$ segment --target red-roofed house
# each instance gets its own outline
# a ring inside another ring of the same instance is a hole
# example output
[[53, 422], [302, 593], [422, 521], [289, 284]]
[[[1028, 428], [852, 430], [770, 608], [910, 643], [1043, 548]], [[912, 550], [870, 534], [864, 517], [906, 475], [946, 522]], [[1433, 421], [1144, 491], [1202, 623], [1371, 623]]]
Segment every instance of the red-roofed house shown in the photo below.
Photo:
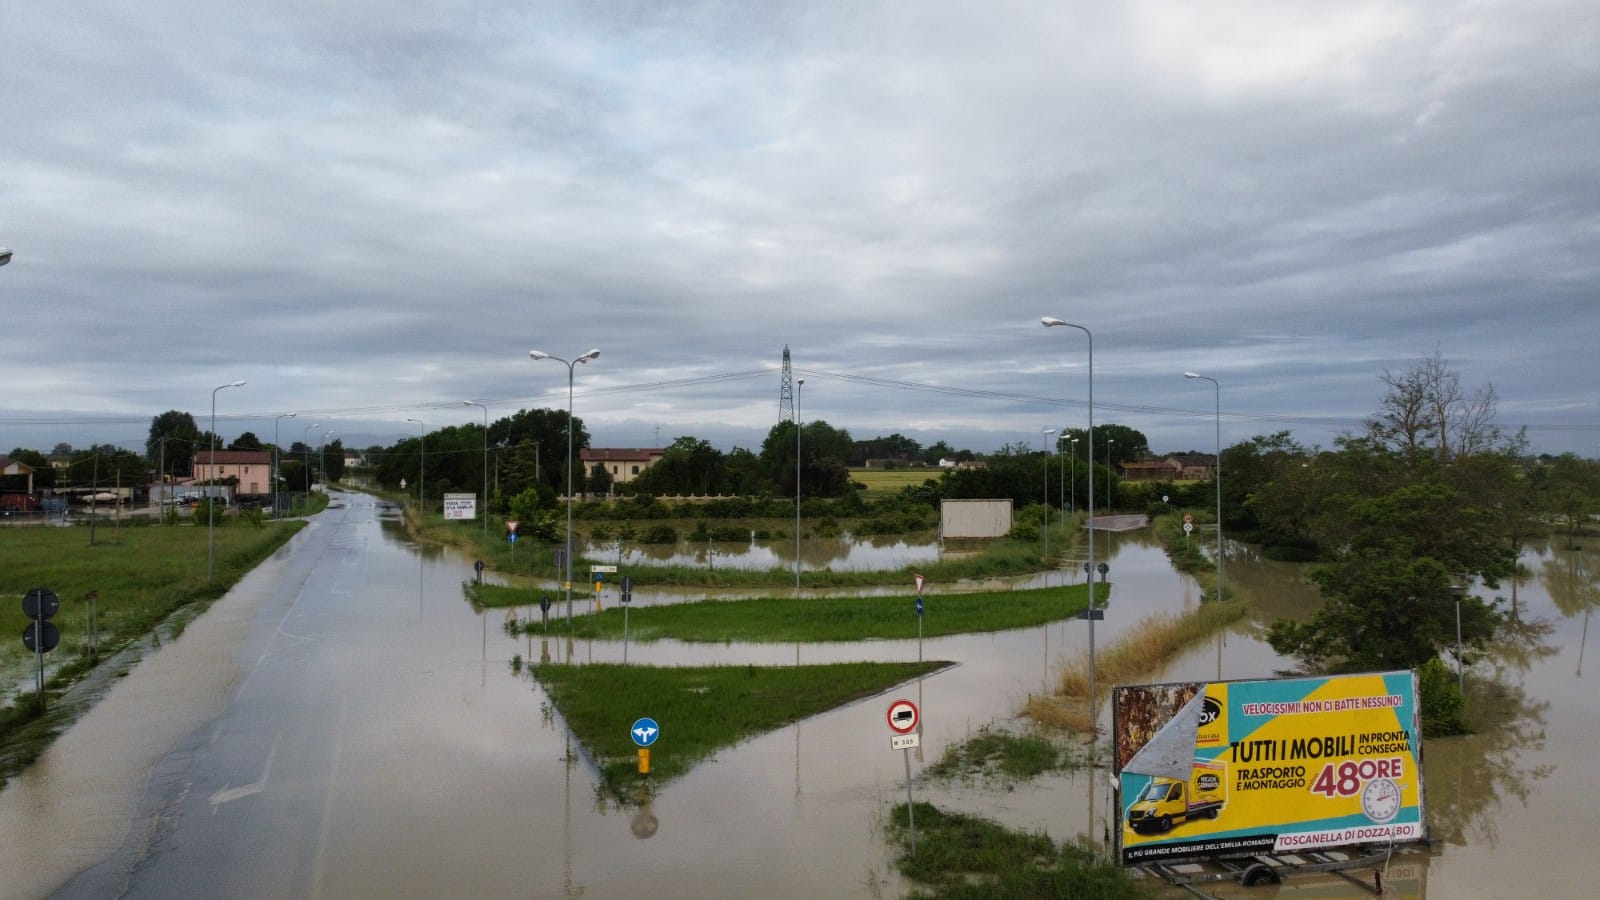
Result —
[[596, 464], [604, 465], [614, 484], [618, 484], [630, 482], [664, 456], [666, 450], [657, 448], [629, 449], [592, 448], [580, 450], [580, 459], [584, 473], [591, 472]]
[[220, 481], [235, 477], [238, 495], [267, 495], [271, 493], [272, 457], [270, 451], [238, 451], [220, 450], [214, 451], [204, 450], [196, 453], [193, 465], [193, 482]]

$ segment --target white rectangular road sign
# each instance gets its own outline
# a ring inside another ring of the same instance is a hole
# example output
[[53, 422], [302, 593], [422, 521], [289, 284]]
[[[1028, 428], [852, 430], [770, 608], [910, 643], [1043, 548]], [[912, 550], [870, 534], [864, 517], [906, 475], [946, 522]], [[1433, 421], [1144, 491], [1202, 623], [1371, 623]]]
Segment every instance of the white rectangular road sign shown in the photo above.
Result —
[[609, 573], [613, 574], [618, 571], [618, 567], [614, 565], [596, 564], [591, 566], [591, 573]]
[[463, 520], [476, 518], [476, 505], [477, 495], [470, 493], [446, 493], [443, 499], [444, 518], [448, 520]]
[[916, 748], [920, 747], [920, 737], [918, 733], [913, 732], [907, 734], [891, 736], [891, 750], [900, 750]]

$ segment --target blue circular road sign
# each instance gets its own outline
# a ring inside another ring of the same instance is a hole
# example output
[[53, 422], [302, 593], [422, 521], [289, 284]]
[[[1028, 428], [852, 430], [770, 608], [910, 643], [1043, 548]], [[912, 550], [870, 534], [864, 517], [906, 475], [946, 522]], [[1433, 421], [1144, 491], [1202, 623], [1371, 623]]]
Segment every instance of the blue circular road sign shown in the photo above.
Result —
[[916, 599], [915, 606], [916, 614], [919, 616], [923, 615], [924, 611], [924, 602], [922, 597], [918, 596]]
[[659, 736], [660, 730], [656, 721], [648, 717], [642, 717], [635, 721], [630, 729], [630, 735], [635, 744], [640, 747], [648, 747], [655, 743]]

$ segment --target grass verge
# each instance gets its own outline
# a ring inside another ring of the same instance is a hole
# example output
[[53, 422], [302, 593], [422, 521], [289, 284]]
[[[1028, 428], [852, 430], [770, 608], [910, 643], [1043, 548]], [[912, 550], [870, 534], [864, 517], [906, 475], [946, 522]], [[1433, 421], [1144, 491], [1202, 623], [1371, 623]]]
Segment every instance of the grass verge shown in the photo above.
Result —
[[[1215, 633], [1243, 616], [1248, 609], [1242, 601], [1204, 603], [1186, 614], [1151, 616], [1137, 624], [1122, 640], [1098, 653], [1096, 659], [1096, 677], [1103, 703], [1110, 685], [1137, 683], [1146, 679], [1191, 644]], [[1093, 718], [1088, 708], [1089, 667], [1087, 658], [1079, 658], [1064, 664], [1055, 695], [1031, 697], [1022, 712], [1038, 723], [1071, 731], [1087, 733], [1093, 726]]]
[[[654, 784], [673, 779], [723, 748], [838, 706], [880, 693], [894, 685], [948, 667], [948, 662], [930, 661], [921, 663], [857, 663], [785, 667], [730, 666], [678, 667], [543, 664], [533, 667], [532, 674], [599, 769], [603, 787], [623, 802]], [[651, 775], [637, 774], [637, 751], [628, 728], [638, 717], [654, 718], [662, 730], [651, 750]]]
[[985, 726], [965, 741], [948, 745], [942, 758], [925, 768], [922, 776], [934, 779], [960, 778], [964, 779], [987, 778], [1026, 779], [1084, 763], [1075, 750], [1049, 735], [1035, 732], [1017, 734]]
[[[1096, 900], [1117, 900], [1152, 897], [1117, 868], [1096, 860], [1090, 852], [1072, 845], [1057, 846], [1048, 835], [1008, 829], [988, 820], [945, 810], [923, 801], [912, 809], [902, 802], [892, 809], [887, 834], [901, 847], [896, 864], [905, 875], [920, 884], [909, 896], [926, 900], [1048, 900], [1052, 898], [1092, 898]], [[915, 822], [915, 852], [911, 852], [911, 819]]]
[[[99, 525], [92, 546], [87, 527], [18, 527], [0, 532], [0, 593], [17, 599], [0, 604], [0, 634], [20, 635], [30, 622], [21, 611], [20, 597], [35, 587], [49, 587], [60, 599], [60, 610], [50, 621], [62, 632], [59, 646], [47, 656], [47, 704], [106, 659], [144, 636], [182, 607], [214, 601], [303, 527], [301, 522], [267, 523], [259, 527], [233, 520], [214, 528], [214, 578], [207, 580], [208, 528], [193, 524], [124, 526], [116, 531]], [[36, 659], [18, 640], [0, 641], [0, 685], [6, 693], [0, 709], [0, 746], [5, 744], [42, 714], [31, 683]], [[28, 752], [37, 752], [42, 742], [30, 737]], [[89, 626], [92, 613], [98, 641], [92, 641]]]
[[[737, 600], [711, 600], [631, 609], [626, 615], [630, 640], [642, 641], [669, 639], [693, 642], [759, 642], [770, 643], [913, 639], [919, 632], [913, 597], [774, 597]], [[1087, 586], [1066, 586], [1047, 589], [925, 596], [922, 634], [926, 637], [1004, 630], [1041, 625], [1073, 616], [1087, 606]], [[625, 610], [618, 605], [573, 619], [573, 636], [597, 639], [622, 639]], [[479, 601], [492, 606], [513, 596], [518, 606], [534, 601], [530, 591], [486, 585], [476, 587]], [[523, 628], [538, 629], [531, 619]]]

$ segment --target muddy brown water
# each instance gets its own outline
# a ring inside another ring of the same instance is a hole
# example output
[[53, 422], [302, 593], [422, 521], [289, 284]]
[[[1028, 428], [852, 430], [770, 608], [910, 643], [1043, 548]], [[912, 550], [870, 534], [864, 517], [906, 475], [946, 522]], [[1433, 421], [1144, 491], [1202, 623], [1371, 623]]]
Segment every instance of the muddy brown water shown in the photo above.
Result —
[[[533, 682], [511, 672], [510, 658], [620, 660], [620, 643], [502, 635], [503, 610], [477, 614], [460, 597], [471, 562], [454, 553], [416, 546], [369, 501], [355, 498], [328, 513], [170, 643], [150, 655], [0, 795], [0, 896], [567, 897], [895, 897], [908, 892], [881, 837], [884, 810], [905, 798], [903, 756], [890, 749], [885, 707], [899, 696], [919, 702], [925, 731], [913, 773], [985, 724], [1002, 723], [1087, 645], [1084, 623], [1075, 621], [1001, 633], [926, 640], [922, 653], [960, 666], [744, 742], [664, 787], [646, 810], [620, 809], [596, 796], [594, 774]], [[1598, 590], [1596, 553], [1539, 546], [1525, 553], [1512, 636], [1466, 673], [1471, 702], [1494, 722], [1478, 736], [1425, 743], [1430, 828], [1441, 841], [1435, 856], [1407, 858], [1390, 871], [1390, 897], [1587, 897], [1600, 865], [1590, 852], [1600, 781], [1588, 771], [1600, 722], [1600, 692], [1585, 684], [1584, 655]], [[916, 797], [1064, 839], [1103, 840], [1110, 805], [1104, 772], [1083, 770], [1018, 784], [916, 783]], [[1230, 583], [1257, 598], [1257, 614], [1175, 660], [1149, 680], [1266, 677], [1287, 666], [1260, 639], [1267, 620], [1305, 613], [1316, 600], [1300, 569], [1261, 560], [1234, 546], [1227, 567]], [[1112, 567], [1112, 606], [1095, 639], [1107, 646], [1142, 616], [1192, 607], [1200, 594], [1143, 531], [1100, 536]], [[630, 644], [630, 663], [782, 663], [917, 657], [915, 640], [856, 644], [750, 645]], [[1356, 886], [1323, 878], [1270, 891], [1217, 887], [1218, 896], [1371, 896]], [[661, 722], [664, 747], [675, 723]]]

